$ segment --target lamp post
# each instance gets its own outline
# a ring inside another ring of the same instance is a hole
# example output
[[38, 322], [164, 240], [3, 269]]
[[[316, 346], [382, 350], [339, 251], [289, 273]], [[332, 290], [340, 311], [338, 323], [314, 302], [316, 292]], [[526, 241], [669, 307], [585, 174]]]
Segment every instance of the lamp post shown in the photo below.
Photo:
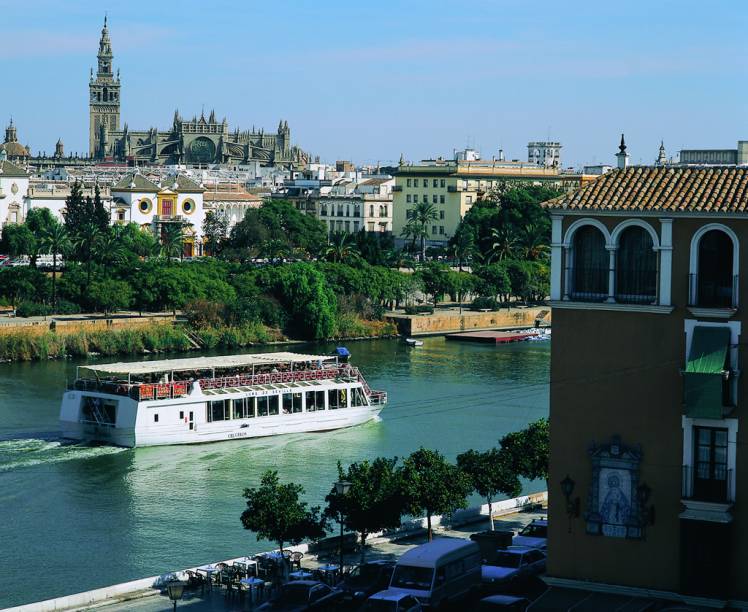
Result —
[[[340, 548], [339, 559], [339, 568], [341, 576], [343, 571], [343, 552], [344, 542], [343, 544], [344, 528], [342, 506], [339, 512], [340, 532], [340, 540], [339, 544]], [[334, 484], [337, 495], [343, 497], [347, 495], [351, 487], [351, 483], [343, 480], [335, 482]]]
[[169, 599], [173, 602], [173, 608], [176, 612], [177, 601], [182, 598], [183, 593], [184, 589], [185, 583], [177, 580], [172, 580], [166, 584]]
[[572, 527], [572, 519], [578, 517], [580, 513], [580, 501], [579, 497], [572, 499], [572, 495], [576, 484], [572, 478], [568, 474], [560, 483], [563, 494], [566, 500], [566, 510], [569, 521], [569, 533], [571, 533]]

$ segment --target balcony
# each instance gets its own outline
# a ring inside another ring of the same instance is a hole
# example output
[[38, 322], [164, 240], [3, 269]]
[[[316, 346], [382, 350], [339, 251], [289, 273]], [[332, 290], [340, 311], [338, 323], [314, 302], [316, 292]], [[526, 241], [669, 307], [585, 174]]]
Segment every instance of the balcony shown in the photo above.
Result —
[[729, 318], [734, 315], [738, 307], [738, 274], [730, 277], [722, 277], [712, 274], [707, 276], [692, 272], [689, 276], [689, 286], [688, 307], [690, 312], [696, 316], [718, 318]]
[[733, 470], [728, 469], [724, 466], [711, 465], [706, 468], [683, 465], [682, 470], [682, 492], [681, 499], [684, 509], [679, 515], [681, 519], [704, 521], [712, 523], [731, 523], [733, 519], [731, 510], [734, 502], [733, 479]]
[[570, 298], [575, 301], [586, 302], [602, 302], [607, 300], [609, 296], [609, 272], [608, 268], [579, 267], [580, 268], [567, 268], [566, 273], [566, 278], [569, 279], [571, 286], [569, 293]]

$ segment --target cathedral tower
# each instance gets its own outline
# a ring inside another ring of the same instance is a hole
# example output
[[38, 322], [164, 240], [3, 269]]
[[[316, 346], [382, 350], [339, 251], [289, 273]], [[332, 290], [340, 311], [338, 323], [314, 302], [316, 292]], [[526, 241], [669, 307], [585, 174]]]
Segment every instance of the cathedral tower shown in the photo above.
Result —
[[90, 95], [89, 100], [90, 117], [89, 132], [89, 155], [103, 158], [107, 152], [101, 147], [102, 141], [102, 134], [112, 131], [118, 131], [120, 124], [120, 87], [119, 72], [114, 77], [112, 62], [113, 58], [112, 49], [105, 17], [99, 45], [98, 58], [98, 67], [95, 79], [92, 71], [89, 86]]

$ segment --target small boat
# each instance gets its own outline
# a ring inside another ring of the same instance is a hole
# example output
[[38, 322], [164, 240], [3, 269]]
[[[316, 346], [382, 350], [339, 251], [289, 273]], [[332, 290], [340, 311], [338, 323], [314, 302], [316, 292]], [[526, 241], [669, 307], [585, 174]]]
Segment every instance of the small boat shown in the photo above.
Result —
[[423, 346], [423, 342], [424, 341], [413, 338], [407, 338], [405, 341], [408, 346], [414, 347], [418, 347]]

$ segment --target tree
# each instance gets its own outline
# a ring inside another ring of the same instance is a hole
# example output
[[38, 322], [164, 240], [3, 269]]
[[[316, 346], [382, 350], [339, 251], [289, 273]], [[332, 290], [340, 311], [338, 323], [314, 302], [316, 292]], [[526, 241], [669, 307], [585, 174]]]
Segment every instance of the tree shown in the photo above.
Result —
[[498, 449], [494, 448], [483, 452], [469, 450], [457, 456], [457, 465], [468, 477], [474, 490], [486, 500], [488, 505], [490, 521], [490, 529], [494, 530], [492, 511], [492, 504], [498, 495], [502, 494], [509, 498], [513, 498], [519, 495], [521, 491], [521, 484], [517, 474], [512, 471], [512, 467]]
[[227, 214], [223, 211], [208, 211], [204, 219], [202, 229], [210, 255], [215, 256], [219, 254], [222, 246], [228, 235], [229, 222]]
[[93, 258], [105, 266], [110, 268], [118, 266], [124, 263], [128, 258], [131, 252], [123, 239], [123, 231], [120, 226], [116, 226], [100, 230], [94, 242], [93, 254]]
[[416, 204], [411, 214], [411, 221], [413, 221], [417, 235], [420, 240], [421, 248], [421, 260], [425, 262], [426, 251], [425, 242], [429, 235], [429, 226], [434, 221], [438, 219], [436, 208], [433, 204], [425, 202], [421, 202]]
[[70, 195], [66, 198], [65, 207], [63, 212], [64, 222], [70, 236], [75, 236], [79, 228], [89, 221], [89, 217], [86, 202], [82, 194], [82, 185], [79, 181], [75, 181], [72, 185]]
[[494, 260], [502, 261], [505, 259], [510, 259], [514, 257], [515, 251], [518, 245], [518, 240], [514, 228], [508, 225], [503, 225], [498, 228], [491, 229], [491, 233], [492, 243], [486, 261], [489, 263]]
[[184, 242], [186, 237], [185, 232], [185, 223], [181, 222], [171, 222], [164, 225], [161, 235], [161, 246], [163, 256], [170, 260], [176, 257], [182, 258], [184, 253]]
[[28, 254], [30, 258], [30, 265], [35, 268], [37, 264], [37, 257], [46, 251], [42, 239], [43, 235], [52, 227], [58, 223], [56, 219], [48, 208], [32, 208], [26, 217], [25, 225], [31, 232], [34, 239], [30, 243], [31, 250]]
[[474, 232], [470, 226], [461, 223], [458, 227], [454, 235], [450, 240], [450, 244], [449, 249], [451, 253], [457, 261], [459, 271], [462, 272], [463, 263], [475, 256], [476, 250]]
[[439, 297], [443, 296], [446, 292], [448, 288], [447, 277], [449, 270], [448, 265], [432, 261], [427, 263], [420, 268], [418, 272], [419, 277], [423, 283], [424, 288], [427, 294], [432, 296], [434, 305], [437, 304]]
[[132, 300], [132, 290], [130, 286], [127, 282], [113, 279], [104, 279], [91, 282], [88, 288], [87, 297], [90, 304], [94, 311], [99, 311], [107, 314], [114, 311], [127, 309], [130, 305]]
[[480, 293], [495, 299], [505, 298], [511, 293], [511, 282], [506, 267], [505, 263], [499, 263], [476, 267], [475, 274], [479, 279], [478, 288]]
[[57, 302], [56, 295], [56, 280], [58, 256], [66, 254], [71, 247], [71, 242], [66, 229], [61, 223], [55, 222], [51, 227], [47, 228], [41, 236], [40, 240], [44, 249], [52, 254], [53, 259], [52, 274], [52, 306], [55, 307]]
[[[2, 247], [10, 256], [15, 257], [28, 256], [31, 258], [37, 251], [37, 242], [33, 233], [26, 224], [9, 224], [2, 229]], [[35, 268], [35, 259], [32, 259], [31, 264]]]
[[17, 267], [3, 268], [0, 272], [0, 295], [8, 299], [14, 308], [23, 300], [27, 300], [44, 301], [47, 297], [47, 279], [44, 274], [28, 266], [19, 266]]
[[405, 459], [402, 470], [403, 490], [406, 502], [406, 511], [413, 516], [427, 515], [428, 541], [433, 540], [431, 515], [447, 513], [467, 506], [467, 497], [471, 489], [471, 484], [463, 472], [446, 460], [438, 451], [421, 448]]
[[72, 249], [76, 254], [76, 259], [86, 264], [87, 282], [91, 283], [92, 264], [97, 252], [97, 245], [102, 234], [101, 228], [95, 223], [91, 221], [87, 221], [76, 229], [72, 237]]
[[405, 507], [400, 473], [397, 467], [397, 458], [388, 458], [378, 457], [371, 462], [367, 460], [351, 464], [346, 471], [338, 464], [339, 479], [351, 483], [350, 489], [344, 496], [338, 495], [334, 487], [325, 499], [328, 504], [324, 516], [338, 521], [341, 514], [345, 528], [358, 534], [361, 547], [361, 563], [364, 561], [366, 541], [369, 534], [388, 529], [399, 528]]
[[529, 424], [524, 430], [510, 433], [500, 439], [500, 453], [503, 461], [507, 463], [515, 474], [533, 481], [542, 478], [547, 480], [548, 476], [549, 452], [549, 422], [547, 418], [542, 418]]
[[360, 256], [357, 248], [355, 244], [353, 235], [342, 232], [335, 232], [330, 237], [330, 242], [324, 250], [324, 256], [327, 261], [340, 263], [344, 263], [353, 261]]
[[241, 515], [241, 521], [244, 528], [254, 532], [258, 540], [264, 538], [277, 544], [282, 553], [285, 543], [297, 544], [306, 539], [317, 539], [325, 535], [325, 522], [320, 517], [320, 509], [316, 507], [308, 508], [307, 503], [300, 500], [300, 496], [304, 494], [303, 487], [294, 483], [280, 484], [277, 471], [269, 470], [263, 474], [259, 488], [245, 488], [243, 496], [246, 500], [246, 508]]

